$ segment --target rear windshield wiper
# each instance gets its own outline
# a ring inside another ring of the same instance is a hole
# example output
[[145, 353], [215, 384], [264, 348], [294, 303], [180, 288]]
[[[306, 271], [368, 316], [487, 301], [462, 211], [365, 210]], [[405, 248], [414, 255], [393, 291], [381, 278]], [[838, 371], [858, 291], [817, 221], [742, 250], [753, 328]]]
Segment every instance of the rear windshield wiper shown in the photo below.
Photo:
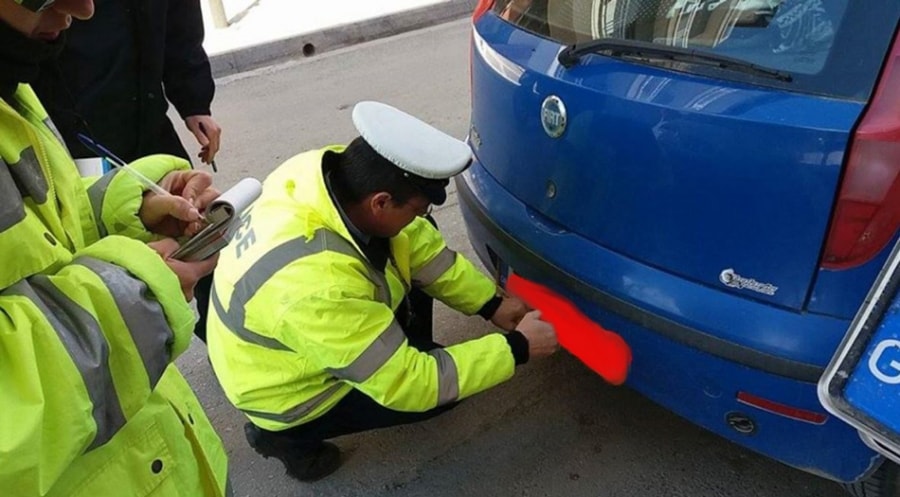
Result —
[[743, 72], [755, 75], [763, 76], [786, 82], [793, 81], [790, 73], [761, 66], [738, 59], [699, 50], [657, 44], [633, 40], [609, 39], [598, 39], [586, 42], [569, 45], [558, 54], [558, 61], [562, 66], [569, 68], [578, 63], [582, 55], [589, 53], [605, 53], [614, 57], [632, 57], [710, 65], [723, 69]]

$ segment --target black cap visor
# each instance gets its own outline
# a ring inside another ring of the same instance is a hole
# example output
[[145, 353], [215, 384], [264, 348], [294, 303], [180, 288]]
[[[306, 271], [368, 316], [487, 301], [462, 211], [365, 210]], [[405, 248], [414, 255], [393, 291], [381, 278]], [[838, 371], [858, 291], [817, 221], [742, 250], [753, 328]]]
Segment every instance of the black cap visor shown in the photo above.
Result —
[[409, 176], [408, 178], [413, 185], [428, 199], [430, 203], [437, 206], [441, 205], [445, 202], [447, 197], [446, 188], [449, 184], [449, 179], [437, 180], [432, 180], [419, 177]]

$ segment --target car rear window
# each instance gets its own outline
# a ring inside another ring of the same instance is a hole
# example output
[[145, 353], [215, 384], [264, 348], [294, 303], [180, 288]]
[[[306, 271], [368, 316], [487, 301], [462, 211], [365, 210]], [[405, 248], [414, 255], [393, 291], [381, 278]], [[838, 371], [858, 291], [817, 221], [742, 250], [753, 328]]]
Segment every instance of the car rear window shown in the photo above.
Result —
[[501, 0], [495, 3], [494, 10], [498, 15], [524, 29], [567, 45], [603, 38], [642, 41], [656, 44], [711, 52], [792, 74], [792, 83], [770, 83], [796, 90], [866, 100], [871, 92], [900, 17], [900, 3], [896, 0], [525, 0]]

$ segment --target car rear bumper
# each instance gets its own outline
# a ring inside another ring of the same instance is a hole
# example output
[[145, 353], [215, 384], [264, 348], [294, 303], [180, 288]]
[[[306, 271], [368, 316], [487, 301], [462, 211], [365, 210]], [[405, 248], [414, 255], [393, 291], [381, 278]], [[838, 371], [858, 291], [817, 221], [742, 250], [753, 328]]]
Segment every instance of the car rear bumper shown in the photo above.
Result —
[[[756, 318], [761, 314], [787, 323], [785, 329], [810, 327], [810, 323], [791, 320], [807, 319], [832, 328], [843, 325], [827, 318], [795, 315], [769, 306], [733, 297], [637, 263], [548, 222], [513, 197], [477, 162], [456, 180], [461, 208], [472, 245], [487, 267], [496, 266], [498, 258], [518, 273], [559, 290], [599, 323], [620, 333], [633, 348], [634, 358], [628, 385], [660, 404], [691, 421], [741, 445], [795, 467], [839, 481], [856, 481], [880, 463], [881, 458], [862, 443], [855, 429], [830, 416], [822, 425], [795, 420], [740, 403], [735, 396], [740, 391], [810, 411], [825, 413], [818, 401], [815, 384], [822, 372], [823, 365], [731, 341], [703, 330]], [[710, 310], [705, 316], [690, 316], [666, 295], [680, 295], [672, 292], [693, 292], [695, 299], [707, 298]], [[751, 420], [754, 428], [751, 434], [738, 433], [729, 422], [736, 414]], [[604, 279], [613, 281], [622, 292], [602, 288]], [[832, 351], [823, 351], [821, 357], [829, 357]]]

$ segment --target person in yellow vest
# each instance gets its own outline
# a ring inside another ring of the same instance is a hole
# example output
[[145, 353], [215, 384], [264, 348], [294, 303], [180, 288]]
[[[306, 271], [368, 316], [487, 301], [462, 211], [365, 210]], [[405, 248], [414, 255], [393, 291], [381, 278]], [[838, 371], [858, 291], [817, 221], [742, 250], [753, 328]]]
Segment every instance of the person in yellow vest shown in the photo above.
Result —
[[190, 388], [171, 361], [188, 346], [195, 318], [189, 304], [196, 281], [213, 270], [215, 259], [188, 264], [166, 258], [179, 244], [171, 237], [197, 230], [201, 211], [218, 193], [211, 186], [211, 175], [190, 170], [187, 161], [169, 156], [152, 156], [132, 162], [132, 166], [173, 194], [156, 196], [126, 172], [117, 170], [98, 178], [82, 178], [29, 84], [37, 74], [37, 65], [61, 46], [64, 31], [74, 19], [87, 20], [93, 13], [93, 0], [0, 0], [0, 254], [4, 260], [0, 267], [0, 494], [21, 497], [44, 496], [229, 496], [226, 452]]
[[[393, 107], [375, 102], [360, 102], [351, 113], [360, 136], [346, 146], [331, 146], [294, 156], [267, 177], [261, 195], [220, 260], [214, 280], [208, 329], [208, 349], [213, 368], [229, 400], [251, 420], [244, 429], [250, 445], [261, 455], [280, 459], [289, 475], [301, 481], [313, 481], [334, 472], [340, 464], [340, 449], [326, 439], [356, 432], [428, 419], [453, 407], [460, 400], [509, 380], [518, 364], [553, 353], [558, 348], [554, 328], [517, 298], [499, 296], [497, 286], [462, 256], [450, 250], [427, 216], [431, 205], [443, 204], [449, 179], [471, 163], [471, 154], [466, 144]], [[424, 310], [408, 302], [414, 288], [467, 315], [479, 314], [506, 331], [446, 347], [433, 343], [430, 327], [415, 316]]]

